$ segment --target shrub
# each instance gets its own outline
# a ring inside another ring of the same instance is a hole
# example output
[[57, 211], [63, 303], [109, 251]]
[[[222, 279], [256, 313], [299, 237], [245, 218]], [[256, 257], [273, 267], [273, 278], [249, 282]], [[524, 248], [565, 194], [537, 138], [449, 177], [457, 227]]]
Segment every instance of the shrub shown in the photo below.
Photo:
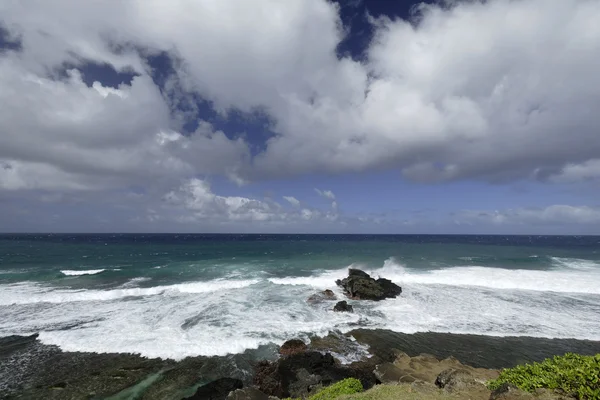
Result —
[[523, 365], [503, 370], [498, 379], [488, 382], [488, 386], [491, 390], [495, 390], [505, 383], [512, 384], [525, 391], [532, 392], [539, 388], [558, 389], [581, 400], [586, 399], [600, 400], [600, 354], [593, 356], [584, 356], [567, 352], [564, 356], [556, 356], [537, 363]]
[[361, 383], [358, 379], [352, 378], [348, 378], [341, 381], [335, 383], [323, 389], [314, 395], [308, 398], [311, 400], [331, 400], [335, 399], [340, 396], [362, 392], [363, 391], [363, 387]]

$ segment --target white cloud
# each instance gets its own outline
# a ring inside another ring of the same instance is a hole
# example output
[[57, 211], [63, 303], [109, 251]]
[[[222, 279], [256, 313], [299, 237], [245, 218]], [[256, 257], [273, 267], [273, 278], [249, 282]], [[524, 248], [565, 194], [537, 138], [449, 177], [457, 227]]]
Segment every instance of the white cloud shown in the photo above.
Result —
[[284, 196], [282, 197], [292, 205], [294, 206], [298, 206], [300, 205], [300, 201], [294, 197], [290, 196]]
[[330, 190], [322, 190], [315, 188], [316, 193], [323, 197], [331, 200], [335, 200], [335, 194]]
[[[163, 99], [148, 77], [144, 61], [129, 44], [174, 53], [182, 61], [176, 64], [177, 78], [170, 77], [170, 85], [207, 97], [222, 114], [233, 107], [247, 112], [260, 108], [273, 117], [276, 135], [267, 142], [266, 149], [251, 162], [243, 143], [231, 142], [225, 137], [206, 137], [202, 140], [211, 150], [203, 154], [204, 144], [189, 151], [202, 154], [182, 158], [170, 154], [153, 169], [163, 169], [162, 162], [190, 164], [193, 173], [220, 173], [237, 181], [310, 172], [338, 172], [397, 167], [410, 179], [434, 181], [472, 177], [491, 179], [521, 178], [585, 162], [600, 152], [597, 129], [600, 117], [593, 108], [600, 100], [600, 89], [594, 84], [600, 60], [600, 3], [592, 1], [505, 0], [450, 2], [454, 6], [422, 5], [418, 24], [384, 18], [373, 20], [376, 32], [364, 63], [336, 57], [336, 48], [344, 34], [336, 4], [323, 0], [261, 1], [249, 3], [236, 1], [138, 0], [99, 2], [25, 0], [0, 4], [0, 19], [23, 39], [23, 53], [2, 57], [3, 92], [11, 97], [1, 99], [3, 132], [19, 132], [3, 136], [4, 158], [49, 163], [62, 170], [67, 162], [98, 170], [148, 170], [145, 153], [121, 161], [117, 145], [125, 143], [141, 146], [160, 131], [171, 129], [186, 112], [172, 109], [185, 93]], [[77, 65], [83, 59], [112, 64], [116, 69], [131, 69], [141, 74], [130, 88], [85, 87], [76, 76], [65, 82], [52, 82], [43, 76], [66, 62]], [[51, 150], [45, 160], [41, 155], [21, 155], [18, 136], [30, 139], [29, 122]], [[89, 148], [72, 148], [82, 142], [97, 149], [111, 145], [102, 161]], [[223, 165], [236, 161], [233, 173]]]
[[489, 223], [501, 225], [531, 225], [556, 224], [560, 225], [579, 224], [600, 224], [600, 208], [596, 207], [563, 205], [553, 205], [542, 208], [524, 208], [495, 211], [464, 211], [458, 214], [457, 221], [471, 223]]
[[570, 183], [587, 181], [598, 180], [600, 179], [600, 159], [594, 159], [578, 164], [568, 164], [559, 173], [550, 177], [551, 182], [564, 183]]
[[[286, 214], [277, 203], [241, 197], [220, 197], [190, 178], [221, 175], [241, 185], [255, 180], [309, 173], [333, 173], [394, 169], [413, 180], [430, 182], [458, 179], [508, 180], [538, 178], [554, 183], [586, 181], [600, 177], [600, 141], [598, 136], [600, 88], [596, 83], [600, 62], [600, 2], [585, 0], [505, 0], [440, 2], [453, 6], [422, 5], [417, 23], [383, 17], [371, 21], [376, 32], [363, 61], [337, 57], [336, 50], [345, 33], [336, 3], [324, 0], [257, 0], [249, 3], [232, 0], [128, 0], [109, 2], [24, 0], [0, 2], [0, 22], [22, 41], [22, 50], [0, 52], [0, 191], [46, 191], [120, 190], [139, 185], [155, 196], [170, 190], [175, 182], [189, 182], [170, 198], [198, 218], [209, 218], [212, 211], [231, 220], [256, 221], [338, 219], [336, 196], [329, 190], [317, 191], [332, 203], [329, 213], [305, 208]], [[248, 141], [229, 139], [240, 132], [221, 132], [203, 120], [191, 135], [180, 133], [183, 122], [197, 118], [198, 106], [189, 102], [196, 94], [208, 100], [225, 118], [231, 110], [266, 112], [276, 135], [252, 148], [262, 148], [253, 158]], [[111, 65], [117, 70], [137, 73], [131, 84], [113, 88], [98, 82], [88, 87], [79, 70], [85, 61]], [[153, 81], [147, 64], [143, 54], [167, 52], [176, 59], [174, 76], [169, 76], [162, 92]], [[546, 209], [545, 220], [587, 215], [592, 211], [576, 207], [580, 214], [568, 208]], [[523, 210], [495, 213], [496, 221], [506, 221], [541, 213]], [[55, 72], [72, 65], [66, 77]]]
[[[164, 197], [168, 205], [183, 206], [184, 212], [179, 219], [193, 222], [204, 220], [220, 223], [245, 222], [258, 222], [266, 224], [275, 224], [279, 223], [294, 224], [305, 221], [337, 221], [339, 217], [336, 210], [332, 211], [322, 211], [310, 208], [295, 209], [291, 210], [283, 208], [279, 203], [267, 199], [262, 200], [238, 196], [223, 196], [213, 193], [209, 183], [205, 180], [195, 178], [187, 181], [177, 189], [167, 193]], [[296, 206], [301, 203], [293, 197], [284, 197], [287, 201]]]

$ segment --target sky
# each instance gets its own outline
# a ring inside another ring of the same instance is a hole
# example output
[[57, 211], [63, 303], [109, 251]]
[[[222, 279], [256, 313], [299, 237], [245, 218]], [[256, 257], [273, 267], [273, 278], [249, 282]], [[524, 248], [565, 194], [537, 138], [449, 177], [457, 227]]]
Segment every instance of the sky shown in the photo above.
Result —
[[108, 1], [48, 0], [9, 0], [0, 2], [0, 232], [440, 233], [507, 234], [600, 234], [600, 18], [599, 0], [449, 0], [426, 3], [401, 0], [134, 0]]

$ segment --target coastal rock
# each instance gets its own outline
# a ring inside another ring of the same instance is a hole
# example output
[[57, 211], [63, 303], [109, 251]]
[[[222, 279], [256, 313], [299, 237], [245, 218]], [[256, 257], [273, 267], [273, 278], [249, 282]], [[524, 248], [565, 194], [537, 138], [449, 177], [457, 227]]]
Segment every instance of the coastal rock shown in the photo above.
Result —
[[331, 290], [328, 289], [321, 292], [311, 295], [307, 300], [308, 303], [319, 303], [328, 300], [337, 300], [335, 293]]
[[336, 312], [353, 312], [353, 308], [351, 304], [350, 306], [346, 301], [340, 301], [334, 306], [333, 310]]
[[268, 400], [271, 398], [264, 393], [254, 388], [245, 388], [243, 389], [238, 389], [230, 392], [226, 399], [227, 400]]
[[243, 387], [243, 383], [241, 380], [230, 378], [220, 378], [205, 385], [198, 388], [194, 395], [186, 398], [185, 400], [225, 400], [231, 392]]
[[389, 280], [384, 278], [375, 279], [365, 272], [361, 270], [351, 268], [349, 271], [349, 276], [341, 280], [337, 280], [336, 284], [344, 289], [344, 290], [349, 297], [362, 300], [372, 300], [377, 301], [389, 298], [394, 298], [401, 294], [402, 290], [401, 287]]
[[359, 379], [365, 388], [372, 387], [377, 381], [372, 372], [373, 367], [360, 364], [346, 366], [342, 366], [328, 353], [324, 354], [313, 351], [308, 351], [303, 353], [293, 354], [273, 362], [264, 361], [257, 364], [254, 383], [260, 391], [266, 394], [283, 398], [291, 397], [296, 398], [303, 398], [315, 393], [319, 389], [346, 378], [353, 377]]
[[305, 342], [299, 339], [292, 339], [287, 341], [280, 347], [279, 352], [282, 355], [288, 355], [297, 354], [303, 352], [307, 350], [307, 346]]

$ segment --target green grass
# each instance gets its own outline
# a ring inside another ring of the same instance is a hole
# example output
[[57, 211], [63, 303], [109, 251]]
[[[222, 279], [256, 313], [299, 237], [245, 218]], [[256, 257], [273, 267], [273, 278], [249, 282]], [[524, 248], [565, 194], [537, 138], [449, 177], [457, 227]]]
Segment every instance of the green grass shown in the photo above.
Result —
[[539, 388], [558, 389], [581, 400], [600, 400], [600, 354], [593, 356], [584, 356], [567, 352], [564, 356], [557, 356], [547, 359], [542, 362], [523, 365], [503, 370], [498, 379], [488, 382], [488, 386], [491, 390], [495, 390], [505, 383], [510, 383], [525, 391], [532, 392]]
[[[315, 394], [308, 398], [308, 400], [332, 400], [344, 395], [348, 395], [358, 393], [364, 391], [362, 384], [358, 379], [352, 378], [348, 378], [337, 382], [321, 390]], [[289, 398], [283, 400], [294, 400]]]

